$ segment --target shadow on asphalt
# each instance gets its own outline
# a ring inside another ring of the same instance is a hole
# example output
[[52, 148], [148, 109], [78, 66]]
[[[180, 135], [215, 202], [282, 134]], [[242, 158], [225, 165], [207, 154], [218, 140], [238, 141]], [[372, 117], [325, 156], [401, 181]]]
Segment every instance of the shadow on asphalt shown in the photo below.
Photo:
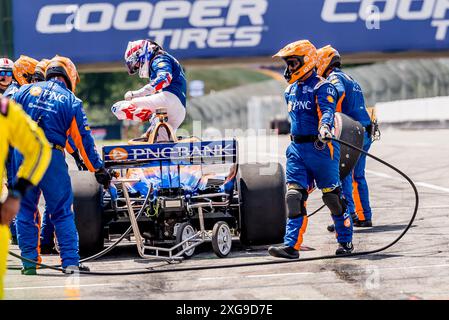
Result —
[[[111, 252], [100, 258], [91, 262], [100, 261], [104, 262], [113, 261], [117, 259], [132, 259], [138, 263], [148, 263], [149, 259], [140, 259], [135, 243], [127, 243], [121, 244], [114, 248]], [[231, 254], [226, 258], [239, 257], [243, 256], [248, 257], [255, 257], [267, 254], [268, 245], [264, 246], [254, 246], [250, 247], [242, 245], [239, 240], [233, 240]], [[194, 259], [198, 257], [202, 259], [207, 259], [218, 258], [213, 251], [212, 246], [210, 242], [206, 242], [196, 247], [194, 255], [191, 259]], [[152, 253], [147, 249], [146, 254]], [[89, 264], [89, 261], [85, 262]]]
[[[374, 233], [383, 232], [394, 231], [403, 230], [407, 227], [406, 223], [401, 225], [381, 225], [368, 228], [365, 229], [357, 228], [354, 229], [354, 233], [362, 233], [360, 234], [367, 233]], [[416, 225], [412, 225], [411, 228], [417, 227], [416, 226]]]

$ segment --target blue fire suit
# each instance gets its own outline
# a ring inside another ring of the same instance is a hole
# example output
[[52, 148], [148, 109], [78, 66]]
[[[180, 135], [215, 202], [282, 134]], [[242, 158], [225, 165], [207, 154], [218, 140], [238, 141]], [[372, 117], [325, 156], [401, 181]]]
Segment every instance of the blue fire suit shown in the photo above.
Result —
[[[22, 162], [23, 158], [21, 154], [10, 146], [6, 165], [7, 177], [7, 181], [8, 185], [13, 185], [16, 180], [16, 175], [19, 167]], [[54, 227], [51, 223], [49, 218], [47, 212], [44, 212], [42, 221], [41, 240], [42, 245], [46, 244], [50, 245], [53, 241]], [[20, 87], [17, 82], [12, 82], [5, 92], [5, 95], [10, 98], [13, 98], [14, 94], [19, 91]], [[69, 153], [71, 153], [77, 150], [73, 140], [69, 136], [67, 145]], [[17, 236], [15, 219], [14, 218], [10, 225], [11, 235], [16, 238]], [[35, 217], [39, 218], [38, 213]]]
[[[17, 159], [17, 153], [13, 147], [9, 147], [8, 156], [6, 163], [7, 180], [8, 186], [14, 185], [16, 174], [19, 168], [19, 164], [18, 163], [19, 159]], [[14, 80], [8, 87], [3, 94], [3, 97], [8, 98], [12, 98], [15, 93], [20, 89], [20, 85]], [[17, 237], [16, 226], [15, 218], [13, 219], [10, 225], [10, 229], [12, 237]]]
[[[329, 128], [333, 128], [334, 116], [337, 99], [337, 93], [335, 88], [331, 83], [320, 77], [315, 72], [303, 82], [297, 82], [289, 86], [285, 92], [285, 96], [291, 121], [291, 136], [313, 137], [313, 141], [301, 143], [292, 142], [287, 149], [286, 154], [287, 158], [286, 171], [287, 184], [295, 184], [305, 191], [311, 187], [314, 179], [317, 187], [324, 192], [330, 192], [340, 187], [339, 171], [340, 145], [335, 142], [321, 143], [318, 139], [319, 133], [318, 129], [320, 124], [327, 124]], [[285, 245], [299, 249], [307, 226], [307, 217], [303, 215], [295, 218], [288, 218], [284, 241]], [[332, 214], [336, 226], [338, 242], [352, 242], [352, 223], [349, 215], [346, 213], [338, 216]]]
[[3, 94], [3, 97], [8, 98], [12, 98], [15, 93], [20, 89], [20, 85], [15, 81], [13, 81], [8, 87]]
[[[359, 84], [351, 77], [336, 67], [329, 76], [328, 79], [336, 88], [338, 92], [339, 98], [337, 105], [337, 111], [345, 114], [360, 122], [365, 129], [363, 150], [368, 151], [372, 143], [370, 135], [367, 129], [371, 122], [369, 115], [366, 109], [365, 102], [362, 90]], [[362, 154], [359, 159], [353, 170], [342, 182], [343, 193], [346, 199], [348, 207], [350, 214], [355, 212], [360, 220], [371, 220], [372, 216], [369, 200], [369, 191], [365, 175], [366, 155]]]
[[[36, 221], [38, 200], [41, 192], [44, 196], [51, 221], [55, 228], [55, 233], [58, 240], [63, 268], [74, 265], [78, 266], [79, 262], [78, 243], [78, 236], [72, 211], [73, 197], [70, 179], [68, 172], [68, 167], [65, 161], [64, 147], [67, 141], [67, 135], [71, 136], [80, 152], [89, 171], [93, 172], [102, 167], [103, 165], [94, 143], [81, 102], [66, 86], [63, 82], [53, 79], [52, 80], [23, 86], [14, 96], [14, 100], [23, 105], [25, 111], [43, 130], [48, 140], [53, 146], [52, 158], [48, 169], [38, 186], [30, 190], [22, 200], [20, 210], [17, 216], [17, 230], [19, 246], [24, 257], [39, 261], [39, 225]], [[23, 262], [24, 267], [33, 267], [34, 265], [27, 262]]]
[[[51, 221], [50, 216], [50, 214], [46, 206], [44, 213], [43, 212], [42, 219], [40, 238], [40, 245], [43, 246], [53, 246], [54, 244], [54, 226]], [[69, 136], [67, 140], [66, 149], [71, 155], [74, 152], [78, 152], [78, 151], [72, 138]]]
[[[7, 183], [9, 187], [15, 183], [15, 177], [17, 172], [19, 168], [19, 165], [16, 165], [18, 162], [16, 151], [13, 147], [9, 147], [8, 152], [8, 157], [5, 164], [7, 176]], [[16, 220], [15, 218], [11, 221], [10, 226], [11, 237], [15, 238], [17, 237], [16, 224]]]
[[154, 87], [156, 91], [161, 90], [170, 92], [177, 96], [185, 108], [186, 106], [186, 92], [187, 88], [185, 75], [181, 65], [174, 57], [167, 53], [165, 53], [156, 56], [151, 63], [150, 67], [151, 69], [151, 73], [150, 84]]

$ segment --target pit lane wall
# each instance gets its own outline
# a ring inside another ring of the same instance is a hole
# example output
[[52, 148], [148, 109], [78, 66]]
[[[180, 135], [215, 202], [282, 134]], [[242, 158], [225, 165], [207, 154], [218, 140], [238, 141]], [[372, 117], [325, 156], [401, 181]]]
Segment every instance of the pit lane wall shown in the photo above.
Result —
[[439, 123], [443, 124], [449, 122], [449, 96], [442, 97], [438, 97], [406, 100], [386, 102], [377, 103], [375, 106], [375, 110], [377, 118], [380, 124], [384, 124], [397, 125], [414, 123], [425, 124], [432, 124]]
[[13, 0], [14, 59], [24, 53], [39, 59], [57, 54], [70, 56], [76, 63], [120, 62], [128, 41], [143, 38], [153, 38], [180, 59], [224, 58], [241, 57], [269, 56], [288, 43], [303, 38], [308, 38], [319, 47], [331, 43], [343, 53], [397, 52], [414, 51], [436, 51], [449, 49], [449, 1], [445, 0], [158, 0], [136, 1], [112, 0]]

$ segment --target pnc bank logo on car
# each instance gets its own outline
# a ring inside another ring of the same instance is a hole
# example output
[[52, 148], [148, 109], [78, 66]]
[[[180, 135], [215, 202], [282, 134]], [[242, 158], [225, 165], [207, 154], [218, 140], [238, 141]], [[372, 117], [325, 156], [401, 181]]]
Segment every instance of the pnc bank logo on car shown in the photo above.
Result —
[[122, 160], [126, 160], [128, 157], [128, 152], [123, 148], [118, 147], [111, 150], [108, 155], [111, 160], [119, 161]]
[[441, 41], [446, 40], [449, 26], [449, 19], [446, 19], [446, 14], [449, 9], [449, 1], [445, 0], [419, 0], [421, 1], [410, 0], [325, 0], [321, 14], [321, 18], [328, 23], [351, 23], [355, 22], [359, 19], [368, 22], [378, 22], [395, 20], [412, 21], [423, 21], [427, 20], [431, 21], [431, 26], [436, 28], [436, 32], [435, 39]]
[[[148, 36], [155, 41], [170, 49], [188, 49], [192, 44], [199, 49], [211, 48], [254, 47], [260, 44], [264, 27], [264, 16], [268, 7], [268, 0], [228, 0], [188, 1], [184, 0], [174, 1], [165, 0], [152, 3], [143, 1], [123, 2], [118, 5], [106, 2], [100, 2], [80, 4], [53, 4], [44, 6], [40, 9], [36, 23], [36, 30], [41, 33], [48, 34], [79, 32], [104, 32], [114, 29], [120, 31], [131, 31], [148, 30]], [[172, 28], [181, 24], [181, 28]]]

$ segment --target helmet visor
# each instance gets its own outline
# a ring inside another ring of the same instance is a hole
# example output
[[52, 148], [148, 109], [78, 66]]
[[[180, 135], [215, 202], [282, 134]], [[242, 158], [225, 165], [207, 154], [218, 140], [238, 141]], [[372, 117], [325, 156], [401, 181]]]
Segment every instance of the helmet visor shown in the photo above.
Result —
[[284, 77], [288, 82], [292, 78], [292, 74], [296, 72], [302, 67], [304, 66], [304, 56], [292, 56], [284, 58], [284, 60], [286, 64], [286, 68], [284, 72]]
[[139, 70], [140, 66], [140, 61], [138, 61], [136, 56], [134, 55], [133, 55], [127, 59], [126, 62], [127, 69], [129, 74], [132, 75], [136, 74]]

